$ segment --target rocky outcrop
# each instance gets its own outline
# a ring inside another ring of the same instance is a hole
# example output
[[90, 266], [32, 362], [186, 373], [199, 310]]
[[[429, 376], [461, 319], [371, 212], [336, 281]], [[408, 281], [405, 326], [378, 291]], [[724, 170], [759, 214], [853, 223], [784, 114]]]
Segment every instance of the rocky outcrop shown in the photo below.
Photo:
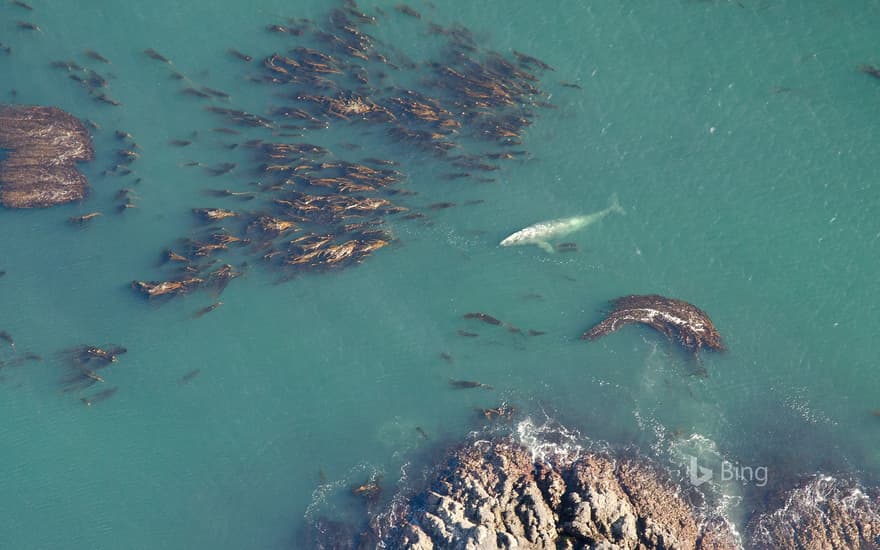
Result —
[[91, 138], [86, 128], [78, 119], [59, 109], [51, 107], [7, 105], [0, 107], [0, 148], [8, 151], [0, 163], [0, 203], [7, 207], [16, 208], [46, 207], [82, 199], [87, 194], [88, 184], [86, 177], [76, 169], [76, 162], [92, 160], [94, 156]]
[[534, 459], [525, 447], [510, 440], [505, 439], [492, 442], [477, 442], [457, 450], [427, 491], [410, 500], [404, 525], [397, 525], [385, 542], [390, 548], [426, 549], [505, 549], [510, 548], [549, 549], [738, 549], [737, 539], [724, 521], [706, 521], [662, 471], [644, 459], [618, 458], [602, 454], [586, 454], [552, 464]]
[[[704, 513], [694, 502], [704, 502], [694, 488], [677, 484], [656, 463], [639, 456], [618, 456], [603, 452], [559, 453], [548, 459], [535, 458], [527, 447], [509, 437], [466, 444], [452, 451], [437, 472], [430, 476], [428, 488], [416, 494], [399, 492], [385, 508], [360, 527], [321, 518], [312, 523], [306, 547], [342, 550], [358, 550], [379, 548], [421, 550], [484, 550], [517, 549], [544, 550], [674, 550], [729, 550], [743, 548], [739, 536], [723, 516]], [[880, 550], [880, 495], [859, 487], [856, 483], [818, 475], [790, 491], [769, 511], [755, 516], [749, 521], [746, 549], [765, 550]]]
[[880, 548], [880, 500], [877, 495], [870, 496], [853, 483], [829, 477], [818, 476], [785, 494], [781, 508], [759, 515], [750, 522], [751, 544], [754, 548], [764, 550], [875, 550]]
[[583, 334], [582, 339], [595, 340], [629, 324], [640, 323], [651, 327], [690, 350], [695, 352], [705, 347], [720, 351], [724, 349], [720, 335], [706, 312], [687, 302], [658, 295], [631, 295], [615, 299], [612, 303], [612, 310], [604, 320]]

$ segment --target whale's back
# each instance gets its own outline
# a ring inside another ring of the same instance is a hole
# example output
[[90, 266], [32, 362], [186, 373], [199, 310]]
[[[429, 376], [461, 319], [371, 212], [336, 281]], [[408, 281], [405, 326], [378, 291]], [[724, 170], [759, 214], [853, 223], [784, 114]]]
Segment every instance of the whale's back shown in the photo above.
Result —
[[538, 244], [545, 248], [550, 246], [547, 241], [554, 238], [561, 237], [590, 225], [613, 213], [626, 214], [621, 206], [615, 193], [611, 198], [609, 207], [605, 209], [591, 214], [551, 220], [533, 224], [510, 235], [500, 242], [500, 246], [509, 246], [521, 244]]
[[528, 244], [549, 239], [561, 232], [569, 232], [570, 228], [581, 217], [574, 217], [541, 222], [531, 225], [512, 234], [501, 241], [500, 246], [510, 246], [518, 244]]

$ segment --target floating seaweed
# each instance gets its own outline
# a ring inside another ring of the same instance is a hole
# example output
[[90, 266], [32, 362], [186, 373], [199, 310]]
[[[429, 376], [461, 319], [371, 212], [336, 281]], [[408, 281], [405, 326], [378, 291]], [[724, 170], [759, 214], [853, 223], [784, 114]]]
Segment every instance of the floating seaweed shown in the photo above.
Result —
[[448, 382], [453, 389], [463, 389], [482, 388], [490, 390], [494, 388], [489, 385], [476, 381], [462, 380], [456, 380], [452, 379]]
[[234, 49], [228, 49], [228, 53], [233, 56], [240, 60], [247, 62], [251, 62], [253, 60], [252, 56], [245, 54]]
[[[77, 392], [87, 389], [96, 384], [105, 382], [105, 378], [99, 374], [98, 370], [118, 362], [119, 356], [127, 352], [126, 348], [113, 345], [102, 347], [91, 345], [83, 345], [78, 347], [64, 351], [63, 355], [66, 359], [67, 375], [62, 379], [63, 392]], [[107, 399], [115, 393], [116, 389], [112, 388], [81, 399], [87, 406]]]
[[193, 318], [200, 318], [209, 313], [213, 311], [219, 307], [223, 305], [223, 302], [219, 301], [207, 306], [202, 308], [193, 314]]
[[[539, 74], [553, 69], [535, 57], [518, 52], [508, 56], [482, 48], [465, 27], [427, 27], [443, 43], [435, 60], [418, 64], [400, 50], [377, 40], [364, 29], [378, 22], [374, 16], [362, 12], [353, 1], [347, 0], [320, 23], [298, 19], [267, 23], [266, 29], [278, 35], [277, 51], [251, 55], [230, 47], [226, 54], [246, 63], [258, 59], [246, 79], [273, 88], [272, 96], [281, 99], [264, 114], [254, 114], [233, 106], [206, 105], [205, 110], [223, 122], [216, 130], [232, 137], [239, 133], [272, 132], [276, 139], [252, 136], [224, 146], [252, 151], [252, 161], [203, 167], [217, 177], [236, 169], [236, 174], [253, 174], [260, 179], [250, 190], [216, 189], [205, 191], [214, 198], [254, 201], [250, 211], [215, 208], [194, 210], [205, 222], [223, 221], [227, 234], [250, 243], [235, 253], [257, 257], [263, 265], [279, 269], [282, 282], [304, 273], [336, 270], [353, 266], [394, 241], [392, 234], [379, 227], [386, 218], [400, 213], [403, 220], [424, 218], [424, 213], [407, 211], [396, 199], [409, 193], [397, 187], [407, 179], [393, 159], [367, 158], [359, 163], [342, 159], [324, 146], [282, 139], [339, 124], [378, 126], [390, 141], [399, 142], [414, 152], [451, 163], [458, 170], [448, 177], [476, 182], [496, 181], [478, 174], [499, 170], [503, 161], [520, 159], [526, 152], [507, 148], [522, 142], [523, 130], [533, 121], [535, 110], [550, 97], [539, 89]], [[219, 243], [208, 234], [195, 233], [184, 240], [186, 248], [169, 263], [177, 271], [163, 282], [135, 282], [134, 287], [147, 295], [173, 295], [209, 285], [211, 265], [195, 265], [194, 259], [231, 253], [228, 240]], [[232, 99], [226, 93], [193, 83], [180, 72], [171, 75], [187, 84], [182, 91], [207, 101]], [[413, 88], [387, 85], [388, 71], [416, 71]], [[463, 135], [482, 142], [479, 153], [467, 149], [458, 141]], [[419, 24], [420, 13], [401, 4], [396, 11]], [[427, 202], [429, 211], [452, 207], [453, 202]], [[159, 61], [171, 62], [153, 49], [146, 54]], [[190, 145], [190, 139], [172, 141], [175, 146]], [[353, 150], [360, 145], [349, 141], [343, 148]], [[199, 283], [181, 284], [188, 279], [200, 279]], [[203, 166], [192, 161], [185, 166]]]
[[91, 396], [83, 397], [80, 400], [85, 406], [90, 407], [95, 404], [105, 401], [110, 398], [116, 394], [119, 388], [117, 387], [112, 387], [99, 391]]
[[865, 64], [858, 67], [858, 70], [863, 73], [878, 79], [880, 79], [880, 68], [870, 65]]
[[101, 63], [110, 64], [110, 60], [105, 57], [96, 51], [89, 49], [84, 50], [84, 54], [91, 59], [101, 62]]
[[143, 53], [152, 59], [168, 64], [172, 64], [171, 60], [161, 54], [154, 49], [150, 48], [146, 50]]
[[91, 345], [83, 345], [66, 352], [71, 363], [81, 367], [88, 367], [94, 369], [100, 369], [112, 363], [118, 362], [120, 356], [127, 353], [127, 349], [123, 347], [114, 345], [108, 346], [103, 348]]
[[15, 351], [15, 343], [13, 338], [9, 332], [2, 330], [0, 333], [0, 341], [4, 342], [10, 346]]
[[94, 212], [83, 215], [72, 217], [71, 216], [68, 220], [69, 223], [77, 225], [82, 225], [97, 217], [103, 214], [100, 212]]
[[201, 369], [196, 368], [190, 371], [183, 375], [180, 379], [180, 384], [187, 384], [197, 377], [201, 373]]
[[24, 21], [17, 22], [17, 27], [20, 29], [32, 31], [37, 32], [42, 32], [42, 29], [37, 25], [33, 23]]
[[383, 477], [379, 474], [372, 476], [370, 480], [362, 484], [353, 486], [351, 488], [351, 494], [364, 499], [369, 503], [373, 503], [377, 502], [382, 492], [381, 482]]
[[492, 420], [501, 419], [510, 420], [516, 412], [515, 408], [506, 404], [502, 404], [497, 407], [484, 409], [479, 409], [480, 414], [487, 420]]
[[238, 216], [236, 212], [230, 210], [218, 208], [197, 208], [193, 209], [193, 213], [206, 221], [215, 221]]
[[463, 319], [475, 319], [491, 325], [503, 325], [502, 321], [499, 320], [487, 314], [479, 312], [473, 313], [467, 313], [463, 315]]
[[88, 180], [76, 167], [76, 162], [93, 160], [94, 156], [91, 138], [88, 131], [80, 121], [68, 113], [53, 107], [27, 106], [0, 106], [0, 148], [9, 150], [8, 154], [0, 163], [0, 203], [11, 208], [46, 207], [83, 199], [88, 192]]
[[132, 287], [149, 298], [164, 296], [172, 296], [186, 293], [198, 287], [206, 281], [204, 279], [195, 277], [178, 280], [157, 282], [133, 281]]

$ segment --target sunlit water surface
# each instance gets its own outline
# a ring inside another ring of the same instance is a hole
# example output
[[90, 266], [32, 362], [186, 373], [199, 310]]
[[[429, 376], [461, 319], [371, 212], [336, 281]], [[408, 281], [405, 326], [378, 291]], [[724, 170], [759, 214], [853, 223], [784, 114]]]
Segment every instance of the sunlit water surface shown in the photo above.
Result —
[[[413, 3], [427, 21], [464, 23], [490, 50], [528, 52], [555, 67], [541, 81], [556, 109], [541, 109], [525, 136], [529, 158], [505, 163], [494, 184], [442, 180], [438, 162], [387, 140], [380, 131], [345, 123], [303, 137], [353, 161], [369, 153], [397, 159], [408, 176], [406, 205], [416, 210], [443, 200], [459, 207], [429, 212], [429, 223], [388, 218], [397, 241], [354, 269], [275, 284], [279, 275], [255, 265], [222, 294], [223, 307], [195, 321], [191, 314], [218, 299], [205, 291], [160, 304], [146, 302], [129, 289], [131, 279], [161, 279], [160, 251], [198, 228], [190, 208], [237, 204], [205, 196], [205, 188], [242, 188], [256, 178], [247, 154], [222, 145], [264, 134], [229, 136], [209, 131], [222, 125], [142, 50], [156, 47], [195, 82], [230, 92], [233, 106], [265, 115], [277, 90], [244, 79], [258, 70], [225, 53], [235, 47], [260, 59], [293, 43], [264, 29], [289, 17], [327, 18], [327, 2], [123, 2], [30, 0], [32, 13], [8, 3], [0, 7], [0, 41], [13, 50], [0, 58], [3, 101], [57, 106], [102, 126], [93, 134], [98, 158], [83, 168], [93, 185], [85, 202], [46, 210], [1, 211], [0, 328], [15, 336], [16, 351], [0, 347], [2, 360], [30, 350], [45, 360], [0, 372], [0, 546], [7, 548], [290, 548], [306, 522], [322, 514], [351, 515], [362, 506], [348, 491], [378, 471], [391, 491], [404, 472], [418, 471], [443, 447], [486, 425], [477, 410], [507, 402], [539, 424], [550, 417], [587, 437], [685, 462], [687, 455], [768, 468], [771, 487], [815, 471], [854, 473], [868, 484], [880, 478], [876, 349], [878, 221], [877, 120], [880, 82], [856, 71], [860, 63], [880, 63], [876, 31], [879, 3], [763, 0], [647, 2], [522, 1]], [[647, 329], [630, 327], [591, 344], [578, 339], [612, 298], [631, 293], [658, 293], [687, 300], [709, 312], [730, 350], [693, 361]], [[120, 391], [110, 400], [85, 408], [77, 392], [62, 393], [63, 350], [83, 343], [124, 345], [129, 351], [104, 377]], [[603, 210], [615, 192], [626, 210], [567, 238], [580, 246], [577, 253], [549, 255], [536, 247], [498, 248], [501, 238], [533, 222]], [[425, 26], [381, 3], [387, 13], [368, 31], [417, 60], [437, 55]], [[97, 103], [49, 62], [69, 58], [108, 74], [116, 108]], [[128, 179], [102, 175], [114, 162], [117, 129], [133, 133], [143, 150]], [[461, 318], [476, 310], [546, 335], [529, 337]], [[213, 164], [232, 159], [240, 168], [218, 178], [182, 165], [191, 159]], [[136, 188], [139, 208], [115, 215], [113, 197], [123, 185]], [[763, 489], [734, 483], [719, 490], [759, 502]], [[107, 213], [80, 230], [66, 223], [68, 217], [99, 210]], [[452, 390], [448, 379], [479, 380], [495, 389]], [[167, 143], [200, 131], [197, 143], [181, 150]], [[106, 67], [82, 56], [88, 47], [112, 60]], [[41, 33], [17, 29], [19, 20], [38, 23]], [[186, 384], [180, 378], [196, 368], [202, 372]], [[480, 333], [478, 338], [460, 338], [459, 329]], [[747, 503], [730, 512], [740, 522]]]

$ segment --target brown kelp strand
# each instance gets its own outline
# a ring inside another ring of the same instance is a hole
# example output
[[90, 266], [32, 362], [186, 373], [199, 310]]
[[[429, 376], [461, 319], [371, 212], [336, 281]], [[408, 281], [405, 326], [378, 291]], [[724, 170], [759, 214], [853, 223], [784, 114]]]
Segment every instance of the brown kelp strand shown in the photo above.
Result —
[[179, 384], [187, 384], [189, 383], [201, 374], [201, 369], [196, 368], [184, 374], [179, 380]]
[[[127, 353], [127, 349], [121, 346], [114, 345], [98, 346], [86, 344], [61, 352], [65, 372], [61, 382], [63, 393], [78, 393], [89, 389], [96, 384], [104, 385], [106, 376], [112, 376], [108, 373], [98, 372], [112, 364], [118, 363], [121, 355]], [[106, 400], [116, 393], [116, 388], [101, 389], [90, 396], [81, 397], [81, 401], [87, 406]]]
[[246, 111], [214, 106], [205, 108], [210, 112], [222, 116], [225, 120], [231, 124], [247, 127], [258, 127], [273, 128], [274, 125], [272, 121], [261, 116], [246, 112]]
[[170, 59], [161, 54], [154, 49], [150, 48], [146, 50], [143, 53], [152, 59], [159, 61], [163, 63], [170, 64], [172, 63]]
[[451, 389], [466, 389], [481, 388], [489, 390], [493, 389], [493, 387], [489, 385], [477, 381], [461, 380], [457, 380], [451, 379], [449, 382]]
[[202, 317], [207, 314], [215, 310], [219, 307], [223, 305], [223, 302], [218, 301], [208, 306], [202, 308], [197, 311], [193, 314], [193, 318], [197, 319]]
[[188, 278], [168, 281], [133, 281], [132, 287], [147, 297], [152, 298], [162, 296], [172, 296], [186, 293], [200, 286], [205, 280], [197, 277]]
[[[113, 98], [109, 91], [109, 78], [90, 68], [84, 67], [71, 60], [60, 60], [51, 62], [52, 68], [63, 69], [67, 75], [69, 81], [76, 82], [94, 101], [113, 106], [120, 106], [121, 102]], [[92, 50], [86, 50], [86, 55], [94, 60], [96, 55], [104, 59], [104, 63], [110, 62]]]
[[12, 335], [8, 332], [3, 329], [0, 333], [0, 342], [6, 343], [11, 349], [15, 350], [15, 343]]
[[506, 404], [502, 404], [496, 407], [484, 409], [479, 409], [481, 416], [488, 420], [492, 420], [501, 419], [508, 420], [512, 419], [517, 410], [513, 407]]
[[82, 226], [91, 220], [99, 216], [103, 216], [101, 212], [93, 212], [84, 215], [72, 217], [68, 218], [68, 222], [74, 225], [78, 225]]
[[20, 29], [25, 30], [37, 32], [42, 32], [42, 29], [38, 25], [31, 22], [23, 21], [18, 21], [16, 26]]
[[42, 357], [40, 355], [30, 352], [26, 352], [22, 353], [16, 353], [12, 356], [6, 359], [0, 359], [0, 369], [19, 367], [30, 363], [42, 361]]
[[859, 72], [866, 74], [875, 78], [880, 79], [880, 68], [870, 65], [865, 64], [858, 67]]
[[117, 392], [119, 388], [117, 387], [106, 388], [93, 394], [80, 399], [85, 406], [89, 407], [107, 400], [114, 396]]
[[478, 312], [473, 313], [467, 313], [463, 315], [463, 319], [475, 319], [491, 325], [502, 325], [503, 322], [492, 316], [484, 313]]
[[87, 49], [83, 52], [85, 56], [91, 59], [102, 63], [109, 64], [111, 63], [110, 60], [105, 57], [98, 52], [90, 49]]
[[121, 355], [127, 353], [127, 349], [121, 346], [113, 345], [109, 345], [102, 347], [91, 345], [83, 345], [64, 352], [69, 362], [78, 366], [99, 369], [118, 361]]

